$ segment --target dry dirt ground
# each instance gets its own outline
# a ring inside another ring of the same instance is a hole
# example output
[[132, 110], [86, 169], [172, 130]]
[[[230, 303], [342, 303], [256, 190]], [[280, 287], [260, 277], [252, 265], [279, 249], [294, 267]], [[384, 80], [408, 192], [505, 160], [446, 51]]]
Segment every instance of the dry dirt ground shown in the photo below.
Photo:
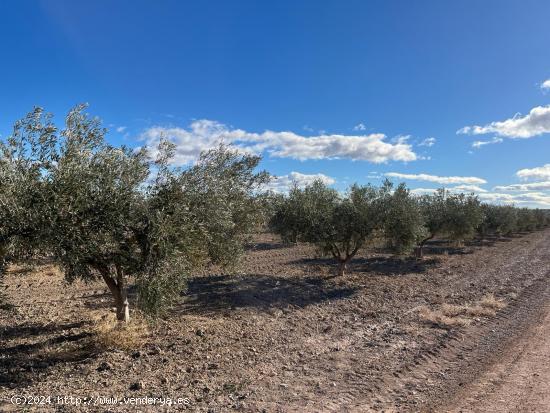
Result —
[[[550, 301], [550, 230], [454, 248], [433, 242], [424, 261], [402, 260], [381, 253], [357, 258], [346, 277], [331, 277], [334, 268], [329, 260], [313, 259], [313, 251], [307, 246], [284, 247], [272, 236], [264, 235], [249, 249], [239, 275], [207, 274], [191, 278], [183, 301], [167, 319], [151, 327], [139, 348], [127, 350], [104, 350], [91, 330], [98, 315], [112, 318], [110, 297], [102, 283], [65, 285], [59, 272], [48, 264], [32, 269], [12, 267], [0, 288], [4, 298], [0, 313], [0, 411], [81, 412], [136, 412], [190, 411], [209, 412], [282, 412], [535, 411], [548, 411], [550, 317], [547, 312]], [[106, 404], [99, 397], [121, 400], [125, 397], [185, 398], [185, 403], [179, 406]], [[8, 401], [13, 396], [53, 397], [41, 403], [16, 407]], [[76, 397], [89, 404], [75, 406]], [[57, 396], [75, 398], [61, 403]]]
[[489, 413], [550, 412], [550, 305], [546, 304], [539, 317], [535, 318], [534, 323], [511, 343], [494, 361], [481, 376], [457, 394], [447, 408], [448, 412], [482, 412]]

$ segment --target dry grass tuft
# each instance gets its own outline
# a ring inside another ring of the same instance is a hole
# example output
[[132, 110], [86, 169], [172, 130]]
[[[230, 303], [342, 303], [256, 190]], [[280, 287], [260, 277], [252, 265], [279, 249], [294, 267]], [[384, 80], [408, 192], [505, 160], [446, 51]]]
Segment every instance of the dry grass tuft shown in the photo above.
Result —
[[473, 305], [468, 307], [466, 314], [469, 316], [474, 317], [491, 317], [495, 316], [496, 312], [494, 309], [482, 306], [483, 305], [476, 304], [478, 305]]
[[503, 301], [495, 298], [493, 294], [487, 294], [479, 301], [479, 305], [483, 307], [488, 308], [495, 310], [499, 310], [505, 307], [506, 307], [506, 303]]
[[442, 326], [447, 327], [465, 326], [471, 324], [472, 318], [487, 317], [491, 317], [495, 316], [497, 311], [505, 307], [506, 303], [504, 301], [496, 299], [493, 294], [487, 294], [479, 302], [472, 304], [468, 304], [460, 305], [443, 303], [439, 309], [433, 310], [427, 307], [420, 307], [419, 312], [420, 318], [428, 322]]
[[471, 324], [471, 320], [467, 318], [458, 316], [448, 316], [444, 314], [441, 310], [438, 311], [429, 309], [428, 307], [421, 307], [419, 310], [419, 316], [425, 321], [444, 327], [461, 327], [466, 326]]
[[147, 342], [149, 335], [148, 323], [144, 319], [134, 312], [133, 317], [128, 323], [119, 322], [113, 314], [96, 314], [92, 316], [92, 331], [94, 335], [94, 340], [97, 346], [103, 349], [112, 349], [131, 350], [143, 347]]
[[467, 313], [468, 307], [463, 305], [445, 304], [447, 303], [441, 305], [441, 311], [445, 316], [450, 317], [456, 317], [460, 315], [464, 315]]

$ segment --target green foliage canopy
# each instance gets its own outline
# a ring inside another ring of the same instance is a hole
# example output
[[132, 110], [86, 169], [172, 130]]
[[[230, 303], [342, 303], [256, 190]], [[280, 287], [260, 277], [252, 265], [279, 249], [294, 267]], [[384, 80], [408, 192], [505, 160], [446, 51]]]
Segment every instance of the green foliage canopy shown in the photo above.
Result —
[[156, 159], [149, 158], [147, 149], [134, 150], [109, 145], [105, 140], [105, 130], [98, 119], [87, 117], [84, 106], [78, 106], [67, 115], [64, 129], [58, 129], [40, 107], [16, 124], [12, 136], [0, 146], [0, 217], [3, 223], [0, 227], [0, 245], [21, 252], [37, 249], [43, 254], [51, 256], [64, 270], [67, 280], [103, 278], [114, 296], [119, 319], [128, 319], [127, 277], [136, 277], [141, 307], [151, 314], [159, 314], [177, 298], [189, 271], [208, 262], [229, 266], [236, 263], [242, 252], [242, 244], [257, 222], [257, 192], [268, 179], [266, 172], [255, 173], [260, 157], [239, 153], [222, 146], [202, 154], [197, 164], [185, 170], [170, 165], [175, 147], [167, 141], [161, 141]]

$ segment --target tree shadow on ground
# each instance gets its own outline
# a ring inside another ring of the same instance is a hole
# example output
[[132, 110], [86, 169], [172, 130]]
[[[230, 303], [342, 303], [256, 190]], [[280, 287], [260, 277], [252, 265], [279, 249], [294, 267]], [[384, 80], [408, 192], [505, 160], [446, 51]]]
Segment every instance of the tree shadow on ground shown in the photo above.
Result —
[[53, 324], [39, 324], [35, 323], [12, 326], [0, 328], [0, 337], [4, 340], [8, 340], [18, 338], [26, 338], [52, 333], [79, 328], [83, 326], [84, 322], [73, 322], [75, 323]]
[[[435, 258], [427, 258], [420, 260], [410, 257], [380, 256], [367, 258], [365, 257], [358, 257], [353, 259], [348, 266], [348, 273], [352, 273], [357, 272], [390, 275], [403, 275], [424, 272], [428, 269], [439, 263], [439, 259]], [[336, 272], [337, 264], [333, 258], [303, 258], [292, 262], [295, 264], [299, 264], [311, 266], [320, 265], [332, 268], [334, 273]]]
[[207, 314], [231, 309], [252, 307], [260, 309], [283, 308], [290, 306], [303, 307], [324, 301], [344, 299], [353, 295], [359, 289], [351, 287], [334, 287], [321, 277], [281, 277], [261, 275], [234, 276], [224, 275], [191, 278], [188, 284], [187, 296], [184, 301], [175, 311], [186, 313]]
[[512, 242], [516, 237], [513, 235], [508, 235], [504, 236], [486, 236], [482, 238], [475, 238], [471, 240], [466, 243], [467, 246], [480, 247], [491, 247], [495, 246], [499, 243]]
[[[14, 311], [16, 307], [11, 303], [9, 301], [6, 295], [6, 294], [1, 291], [0, 292], [0, 311], [6, 312], [12, 312]], [[2, 285], [0, 282], [0, 287], [1, 289]]]
[[434, 240], [427, 243], [423, 248], [424, 254], [429, 255], [466, 255], [471, 254], [475, 251], [471, 248], [467, 248], [468, 244], [464, 246], [454, 246], [449, 244], [449, 241], [445, 240]]
[[483, 238], [477, 238], [467, 242], [466, 244], [467, 246], [476, 247], [493, 247], [497, 244], [497, 239], [494, 237], [487, 237]]
[[0, 342], [2, 349], [0, 360], [0, 387], [13, 388], [27, 387], [49, 370], [60, 364], [80, 362], [97, 356], [98, 351], [89, 338], [92, 334], [82, 329], [84, 323], [51, 324], [43, 325], [35, 324], [15, 326], [3, 329]]
[[422, 273], [435, 266], [440, 262], [438, 258], [426, 258], [418, 260], [411, 257], [397, 257], [391, 256], [388, 257], [359, 258], [354, 266], [357, 270], [365, 272], [370, 272], [387, 275], [404, 275], [416, 273]]
[[429, 255], [468, 255], [474, 252], [471, 248], [460, 247], [446, 246], [434, 246], [428, 245], [424, 247], [424, 254]]
[[508, 236], [512, 238], [521, 238], [534, 232], [535, 231], [521, 231], [508, 235]]
[[251, 251], [265, 251], [283, 249], [288, 248], [294, 246], [291, 244], [285, 244], [281, 242], [261, 242], [259, 243], [253, 243], [249, 244], [246, 246], [246, 250]]

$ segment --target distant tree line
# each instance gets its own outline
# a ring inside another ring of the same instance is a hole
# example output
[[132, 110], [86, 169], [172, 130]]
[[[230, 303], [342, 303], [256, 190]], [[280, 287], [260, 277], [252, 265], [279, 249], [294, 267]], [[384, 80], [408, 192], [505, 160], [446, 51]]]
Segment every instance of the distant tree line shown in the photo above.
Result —
[[383, 239], [389, 249], [398, 254], [414, 252], [417, 258], [422, 258], [424, 245], [435, 237], [444, 237], [459, 243], [472, 238], [476, 235], [483, 236], [493, 235], [500, 236], [523, 231], [533, 231], [550, 225], [550, 213], [546, 210], [484, 204], [473, 194], [456, 194], [441, 188], [432, 194], [416, 196], [402, 183], [395, 187], [387, 180], [380, 187], [353, 185], [342, 195], [319, 180], [303, 188], [293, 187], [287, 195], [273, 196], [273, 213], [269, 225], [272, 231], [280, 235], [283, 241], [289, 243], [304, 242], [316, 245], [321, 253], [332, 256], [338, 263], [337, 275], [344, 275], [347, 265], [360, 250], [376, 240]]

